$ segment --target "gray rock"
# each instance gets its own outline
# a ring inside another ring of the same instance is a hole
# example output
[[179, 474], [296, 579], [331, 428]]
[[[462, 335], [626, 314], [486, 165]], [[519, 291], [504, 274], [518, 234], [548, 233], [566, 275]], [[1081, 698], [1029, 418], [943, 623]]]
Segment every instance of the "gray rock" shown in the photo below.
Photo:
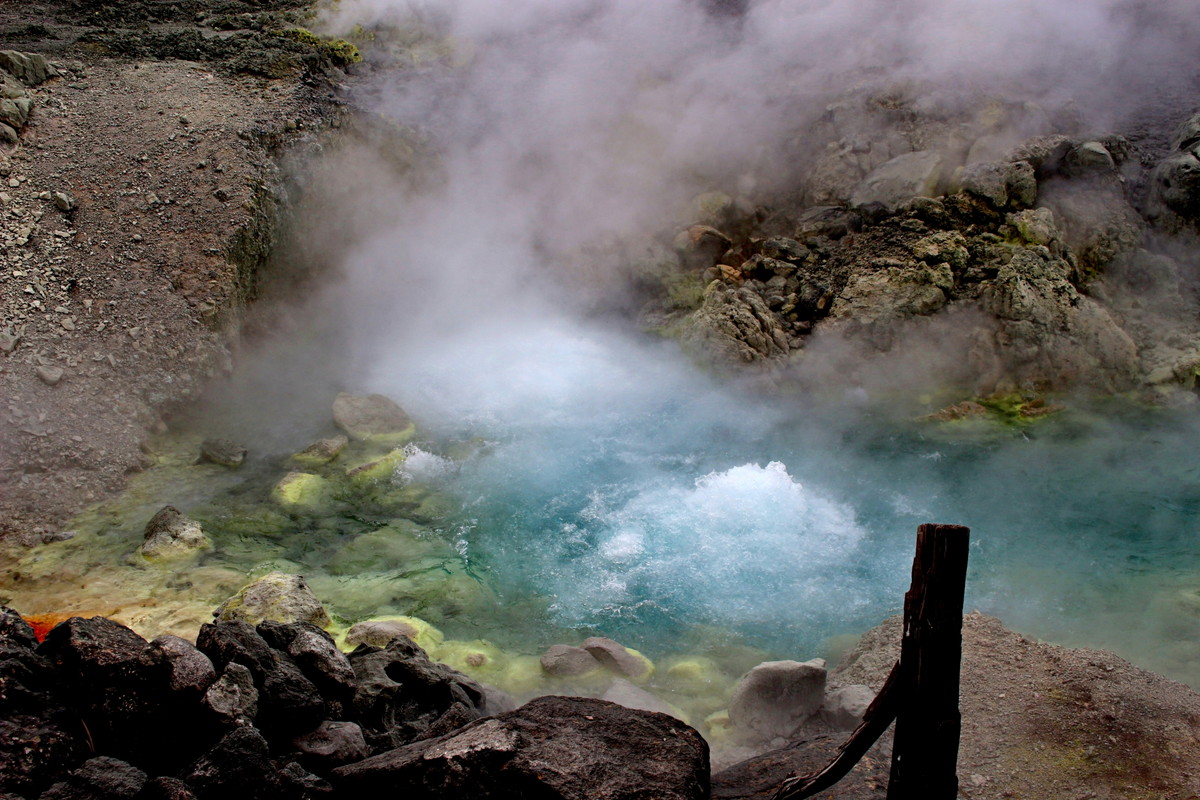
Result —
[[613, 640], [602, 637], [592, 637], [587, 639], [582, 643], [581, 648], [591, 655], [599, 664], [616, 673], [636, 679], [649, 677], [652, 670], [652, 664], [645, 657], [631, 652], [626, 648]]
[[323, 629], [331, 623], [329, 615], [311, 590], [302, 576], [275, 572], [268, 574], [244, 587], [236, 594], [222, 603], [213, 614], [220, 622], [241, 621], [256, 625], [266, 620], [286, 623], [295, 622], [306, 622]]
[[832, 728], [844, 730], [853, 730], [862, 720], [866, 710], [876, 697], [875, 692], [865, 685], [850, 685], [828, 692], [820, 710], [821, 719]]
[[605, 692], [601, 699], [629, 708], [666, 714], [678, 718], [682, 718], [680, 712], [669, 704], [650, 692], [635, 685], [624, 679], [616, 679]]
[[219, 718], [231, 725], [251, 725], [258, 713], [259, 694], [254, 684], [253, 675], [247, 667], [237, 663], [230, 663], [225, 668], [224, 672], [205, 692], [203, 704]]
[[76, 202], [73, 196], [68, 193], [61, 191], [56, 191], [51, 194], [51, 198], [58, 209], [63, 212], [70, 212], [76, 209]]
[[868, 174], [855, 188], [850, 197], [850, 206], [857, 207], [877, 203], [893, 211], [906, 201], [918, 196], [932, 197], [936, 196], [943, 173], [943, 157], [934, 151], [918, 151], [900, 155], [886, 162]]
[[316, 729], [293, 740], [293, 745], [302, 755], [303, 762], [312, 769], [323, 772], [338, 766], [366, 758], [370, 754], [360, 726], [352, 722], [334, 721], [327, 721], [321, 723]]
[[244, 461], [247, 454], [247, 449], [234, 441], [227, 439], [220, 438], [216, 439], [207, 439], [201, 442], [199, 461], [212, 463], [232, 468], [239, 467]]
[[19, 141], [19, 135], [16, 129], [6, 123], [0, 122], [0, 144], [11, 145], [16, 145]]
[[477, 721], [447, 735], [414, 743], [335, 770], [331, 776], [336, 789], [347, 796], [368, 797], [386, 793], [390, 796], [469, 797], [485, 800], [536, 797], [546, 800], [701, 800], [709, 795], [708, 746], [696, 731], [672, 717], [585, 698], [541, 697], [512, 712]]
[[1110, 172], [1115, 169], [1116, 163], [1111, 153], [1105, 145], [1097, 141], [1086, 141], [1073, 148], [1067, 153], [1064, 163], [1065, 170], [1069, 175], [1080, 176], [1093, 173]]
[[24, 53], [11, 50], [0, 51], [0, 68], [15, 77], [27, 86], [37, 86], [50, 78], [60, 76], [59, 71], [47, 61], [45, 57], [39, 54]]
[[174, 560], [191, 556], [212, 548], [212, 543], [203, 532], [199, 523], [187, 517], [173, 506], [166, 506], [155, 514], [147, 524], [144, 531], [144, 541], [137, 551], [145, 560], [156, 561]]
[[61, 381], [65, 374], [62, 368], [51, 366], [40, 366], [36, 368], [36, 374], [42, 382], [50, 386], [55, 386]]
[[998, 208], [1010, 207], [1021, 208], [1032, 205], [1037, 200], [1037, 184], [1034, 169], [1027, 161], [973, 164], [965, 169], [962, 179], [962, 186], [965, 191], [987, 199]]
[[600, 668], [602, 664], [589, 652], [581, 648], [558, 644], [549, 647], [541, 657], [540, 661], [543, 671], [550, 675], [558, 677], [570, 677], [582, 675]]
[[171, 635], [164, 635], [150, 641], [150, 647], [168, 667], [170, 672], [169, 685], [173, 691], [199, 695], [205, 692], [216, 680], [216, 672], [210, 659], [189, 642], [179, 637]]
[[824, 700], [826, 676], [823, 662], [774, 661], [760, 664], [742, 677], [735, 688], [730, 701], [729, 716], [732, 723], [740, 733], [754, 739], [768, 741], [776, 737], [787, 737], [819, 711]]
[[406, 411], [385, 395], [375, 394], [363, 396], [340, 393], [333, 403], [332, 412], [335, 424], [353, 439], [373, 439], [384, 438], [389, 439], [404, 435], [412, 429], [412, 422]]
[[27, 98], [0, 99], [0, 123], [6, 124], [19, 131], [26, 123], [32, 110], [33, 101]]

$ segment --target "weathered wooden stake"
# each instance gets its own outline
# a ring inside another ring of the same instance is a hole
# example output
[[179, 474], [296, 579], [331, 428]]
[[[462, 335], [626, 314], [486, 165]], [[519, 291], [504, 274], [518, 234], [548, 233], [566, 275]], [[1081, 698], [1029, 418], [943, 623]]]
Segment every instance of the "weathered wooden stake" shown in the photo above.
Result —
[[905, 597], [904, 625], [900, 662], [899, 701], [887, 798], [891, 800], [955, 800], [959, 788], [956, 770], [961, 722], [959, 702], [963, 604], [969, 542], [969, 528], [953, 525], [924, 524], [919, 527], [910, 589]]
[[957, 795], [956, 767], [961, 719], [958, 711], [962, 616], [970, 529], [963, 526], [927, 524], [919, 526], [910, 589], [906, 594], [901, 657], [851, 737], [840, 746], [834, 759], [822, 770], [784, 780], [771, 800], [805, 800], [843, 779], [895, 719], [897, 723], [887, 800], [953, 800]]

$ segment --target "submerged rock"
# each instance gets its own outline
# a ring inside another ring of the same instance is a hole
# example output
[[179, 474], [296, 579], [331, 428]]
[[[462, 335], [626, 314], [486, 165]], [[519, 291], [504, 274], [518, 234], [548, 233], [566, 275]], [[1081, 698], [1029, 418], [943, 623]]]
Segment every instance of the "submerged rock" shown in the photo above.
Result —
[[611, 671], [639, 681], [646, 681], [654, 674], [655, 668], [650, 659], [635, 650], [629, 649], [610, 639], [602, 637], [590, 637], [582, 643], [581, 648], [587, 652], [600, 664]]
[[191, 556], [201, 552], [211, 550], [213, 546], [198, 522], [189, 518], [173, 506], [166, 506], [155, 514], [147, 524], [145, 530], [145, 540], [137, 550], [138, 554], [149, 561], [159, 561], [174, 560]]
[[331, 623], [330, 617], [302, 576], [275, 572], [268, 574], [244, 587], [236, 594], [222, 603], [213, 614], [221, 622], [241, 621], [255, 625], [266, 620], [285, 623], [304, 622], [323, 628]]
[[320, 466], [336, 459], [349, 443], [348, 437], [339, 435], [334, 437], [320, 439], [308, 447], [292, 456], [292, 460], [304, 466]]
[[590, 652], [582, 648], [559, 644], [550, 646], [540, 658], [541, 667], [546, 674], [556, 677], [575, 677], [585, 675], [600, 669], [602, 665]]
[[339, 791], [355, 796], [392, 793], [426, 797], [466, 796], [509, 800], [522, 797], [570, 800], [629, 800], [652, 797], [662, 800], [700, 800], [709, 796], [709, 748], [700, 735], [681, 721], [663, 714], [630, 709], [601, 700], [543, 696], [512, 712], [474, 722], [445, 736], [417, 742], [333, 771], [333, 781]]
[[201, 444], [199, 461], [212, 463], [232, 468], [239, 467], [244, 461], [247, 454], [247, 449], [230, 439], [206, 439]]
[[411, 640], [426, 651], [441, 645], [444, 640], [442, 632], [428, 622], [415, 617], [406, 617], [402, 616], [362, 621], [352, 626], [345, 635], [345, 641], [348, 646], [368, 645], [379, 648], [385, 648], [393, 641], [402, 637]]
[[300, 472], [290, 472], [273, 487], [271, 494], [272, 500], [288, 511], [313, 511], [319, 509], [328, 503], [330, 494], [329, 482], [317, 475]]

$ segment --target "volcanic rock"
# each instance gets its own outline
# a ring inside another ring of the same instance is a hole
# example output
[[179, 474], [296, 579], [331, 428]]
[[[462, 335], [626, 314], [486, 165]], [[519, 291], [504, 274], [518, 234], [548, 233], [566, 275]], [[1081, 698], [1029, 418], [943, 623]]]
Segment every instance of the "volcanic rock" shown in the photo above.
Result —
[[198, 696], [204, 693], [216, 679], [216, 672], [210, 659], [189, 642], [177, 636], [163, 635], [150, 642], [150, 647], [160, 661], [165, 662], [169, 668], [169, 686], [173, 691]]
[[255, 686], [253, 677], [249, 669], [238, 663], [231, 663], [225, 667], [221, 676], [208, 688], [203, 699], [204, 706], [221, 722], [230, 727], [253, 724], [257, 716], [259, 694]]
[[650, 797], [666, 800], [698, 800], [709, 796], [708, 746], [696, 731], [667, 715], [624, 708], [601, 700], [543, 696], [514, 711], [478, 721], [448, 735], [402, 747], [333, 771], [333, 780], [338, 790], [353, 796], [370, 796], [384, 791], [414, 798], [469, 796], [483, 800], [515, 800], [532, 797], [567, 800], [631, 800]]
[[302, 755], [302, 761], [312, 769], [323, 772], [338, 766], [364, 759], [370, 754], [360, 726], [352, 722], [332, 721], [323, 721], [315, 730], [297, 737], [292, 744]]
[[42, 800], [130, 800], [140, 794], [147, 779], [146, 773], [127, 763], [107, 756], [99, 756], [85, 761], [80, 767], [70, 773], [65, 781], [54, 785], [41, 795]]
[[356, 680], [354, 670], [347, 656], [337, 648], [332, 638], [324, 631], [308, 623], [282, 623], [266, 621], [258, 626], [257, 630], [262, 637], [273, 649], [286, 653], [310, 681], [314, 682], [324, 698], [348, 702], [352, 699], [356, 689]]
[[456, 704], [462, 704], [475, 719], [483, 715], [486, 704], [485, 691], [478, 683], [444, 665], [431, 662], [423, 650], [406, 638], [393, 640], [384, 651], [363, 646], [350, 655], [358, 686], [353, 702], [354, 718], [361, 726], [367, 742], [375, 752], [404, 745], [419, 738]]
[[241, 726], [228, 733], [213, 747], [190, 766], [182, 776], [185, 783], [192, 788], [200, 800], [226, 800], [230, 798], [274, 798], [280, 792], [280, 780], [271, 761], [267, 742], [254, 727]]

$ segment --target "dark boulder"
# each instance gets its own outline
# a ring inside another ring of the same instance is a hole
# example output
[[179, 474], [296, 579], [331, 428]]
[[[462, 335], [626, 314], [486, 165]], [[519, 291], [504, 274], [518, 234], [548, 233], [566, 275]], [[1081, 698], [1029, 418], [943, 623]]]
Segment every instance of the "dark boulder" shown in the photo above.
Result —
[[65, 699], [80, 713], [97, 751], [115, 756], [139, 765], [154, 761], [176, 749], [175, 728], [181, 721], [164, 712], [175, 706], [169, 687], [169, 668], [157, 659], [144, 639], [126, 627], [105, 618], [84, 619], [75, 617], [56, 626], [37, 650], [56, 667], [63, 680]]
[[316, 729], [296, 738], [293, 742], [293, 746], [300, 754], [300, 762], [315, 772], [324, 773], [335, 767], [361, 760], [370, 755], [361, 729], [355, 722], [323, 721]]
[[149, 643], [153, 656], [167, 667], [169, 685], [172, 690], [198, 698], [209, 688], [216, 679], [217, 675], [211, 660], [189, 642], [177, 636], [163, 635]]
[[0, 793], [11, 792], [33, 798], [53, 783], [62, 779], [67, 771], [77, 764], [87, 751], [83, 730], [76, 716], [73, 722], [66, 713], [53, 717], [0, 713]]
[[315, 685], [327, 702], [348, 705], [354, 695], [357, 685], [354, 670], [347, 656], [338, 649], [330, 635], [313, 624], [301, 622], [283, 623], [268, 621], [260, 624], [256, 630], [274, 650], [285, 653]]
[[411, 744], [333, 771], [334, 786], [347, 797], [368, 797], [380, 793], [417, 800], [468, 796], [477, 800], [642, 800], [647, 797], [662, 800], [699, 800], [709, 796], [709, 757], [707, 744], [696, 731], [680, 721], [663, 714], [633, 710], [600, 700], [544, 696], [506, 714], [476, 721], [448, 735]]
[[270, 759], [267, 741], [254, 727], [243, 726], [235, 729], [226, 735], [213, 747], [190, 766], [181, 777], [200, 800], [229, 800], [233, 798], [254, 798], [258, 800], [271, 800], [282, 797], [280, 780]]
[[259, 696], [259, 711], [256, 724], [272, 739], [277, 735], [284, 735], [289, 739], [297, 733], [311, 731], [325, 718], [326, 706], [315, 686], [291, 660], [279, 659], [274, 668], [263, 678]]
[[195, 796], [187, 784], [176, 778], [161, 776], [147, 780], [139, 800], [195, 800]]
[[353, 719], [361, 726], [367, 742], [373, 752], [401, 746], [419, 738], [456, 705], [463, 706], [469, 720], [483, 716], [486, 702], [484, 689], [473, 680], [442, 664], [431, 662], [423, 650], [408, 639], [402, 638], [394, 641], [384, 650], [362, 646], [349, 656], [359, 684], [353, 702]]
[[127, 763], [107, 756], [99, 756], [88, 760], [68, 775], [65, 781], [57, 783], [41, 795], [41, 800], [130, 800], [140, 794], [147, 780], [146, 773]]
[[197, 648], [210, 659], [219, 673], [230, 663], [238, 663], [250, 670], [256, 683], [261, 685], [266, 676], [275, 666], [277, 658], [268, 643], [256, 632], [255, 628], [247, 623], [238, 621], [202, 625], [197, 638]]

